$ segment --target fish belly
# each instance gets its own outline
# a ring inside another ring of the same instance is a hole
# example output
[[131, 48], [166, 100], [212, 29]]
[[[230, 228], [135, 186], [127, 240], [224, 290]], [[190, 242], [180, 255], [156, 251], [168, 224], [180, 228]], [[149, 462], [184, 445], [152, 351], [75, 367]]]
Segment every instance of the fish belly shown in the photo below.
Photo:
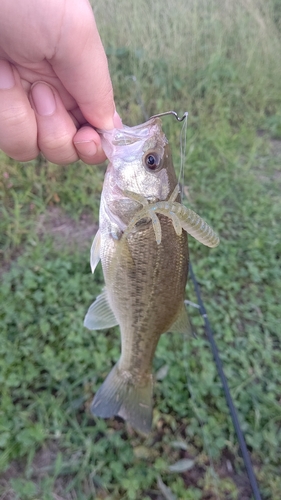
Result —
[[92, 407], [93, 413], [102, 417], [117, 415], [121, 416], [142, 432], [150, 431], [152, 415], [152, 387], [153, 379], [151, 374], [153, 357], [161, 334], [168, 331], [175, 321], [183, 305], [188, 269], [188, 256], [187, 235], [185, 231], [177, 237], [171, 220], [163, 216], [159, 216], [162, 232], [162, 240], [160, 244], [156, 243], [154, 230], [151, 223], [141, 224], [127, 238], [117, 241], [108, 237], [102, 242], [101, 258], [109, 303], [120, 325], [122, 350], [120, 359], [96, 395]]
[[123, 242], [123, 247], [118, 257], [118, 242], [112, 252], [105, 260], [102, 257], [103, 270], [110, 304], [119, 322], [122, 339], [122, 354], [121, 361], [127, 369], [134, 371], [138, 369], [145, 372], [150, 369], [155, 349], [160, 335], [168, 330], [174, 322], [183, 304], [188, 271], [188, 256], [187, 235], [184, 230], [181, 235], [177, 237], [171, 220], [160, 215], [162, 234], [162, 240], [160, 244], [156, 243], [154, 231], [151, 223], [138, 227], [136, 231], [130, 234], [127, 240]]

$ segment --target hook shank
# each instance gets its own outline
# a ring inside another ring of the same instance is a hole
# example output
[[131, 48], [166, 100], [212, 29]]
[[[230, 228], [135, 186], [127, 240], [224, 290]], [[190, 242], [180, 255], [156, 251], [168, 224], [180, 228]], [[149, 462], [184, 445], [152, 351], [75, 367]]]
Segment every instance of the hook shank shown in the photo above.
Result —
[[188, 112], [185, 112], [182, 117], [183, 118], [179, 118], [178, 114], [174, 111], [169, 111], [161, 113], [151, 116], [150, 119], [164, 116], [168, 115], [172, 115], [180, 122], [181, 122], [188, 117]]

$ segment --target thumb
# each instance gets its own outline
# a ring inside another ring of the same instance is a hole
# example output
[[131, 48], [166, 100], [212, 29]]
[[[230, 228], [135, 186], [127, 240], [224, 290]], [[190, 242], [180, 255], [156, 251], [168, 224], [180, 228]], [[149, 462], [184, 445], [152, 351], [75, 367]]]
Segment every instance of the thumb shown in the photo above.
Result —
[[75, 0], [71, 2], [65, 2], [65, 13], [61, 30], [61, 35], [55, 55], [50, 61], [54, 70], [66, 88], [76, 101], [86, 120], [93, 126], [98, 128], [109, 129], [113, 128], [118, 120], [115, 115], [115, 106], [112, 85], [106, 56], [97, 28], [91, 7], [87, 0]]

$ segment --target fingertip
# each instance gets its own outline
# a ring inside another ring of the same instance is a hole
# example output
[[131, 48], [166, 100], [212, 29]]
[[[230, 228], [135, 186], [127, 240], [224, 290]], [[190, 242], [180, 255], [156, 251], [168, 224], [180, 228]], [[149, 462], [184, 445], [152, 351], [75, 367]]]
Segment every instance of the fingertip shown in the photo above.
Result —
[[113, 121], [114, 127], [120, 129], [118, 128], [123, 128], [123, 123], [121, 118], [117, 111], [116, 112], [116, 109], [113, 117]]
[[96, 127], [102, 130], [110, 130], [115, 129], [113, 128], [119, 129], [123, 128], [123, 125], [122, 120], [120, 116], [116, 110], [115, 110], [114, 114], [106, 120], [104, 116], [102, 121], [103, 122], [99, 121], [100, 125], [96, 126], [96, 116], [94, 121], [93, 119], [90, 123], [94, 122]]
[[85, 142], [92, 141], [98, 146], [96, 147], [100, 146], [101, 142], [100, 137], [97, 131], [92, 127], [88, 125], [84, 125], [77, 131], [73, 139], [73, 141], [76, 145], [76, 143], [81, 143]]
[[113, 128], [119, 129], [123, 128], [123, 123], [121, 118], [115, 108], [115, 110], [113, 116], [111, 116], [106, 120], [104, 116], [103, 115], [102, 125], [96, 127], [102, 130], [110, 130], [115, 129]]
[[96, 153], [94, 154], [93, 155], [90, 149], [88, 149], [88, 145], [85, 145], [83, 151], [83, 146], [79, 145], [76, 149], [80, 159], [85, 163], [89, 165], [98, 165], [104, 163], [106, 159], [106, 157], [101, 147], [96, 148]]
[[97, 146], [93, 140], [88, 140], [90, 141], [74, 141], [74, 145], [80, 157], [80, 155], [91, 157], [96, 155], [98, 148], [97, 150]]
[[106, 158], [101, 146], [100, 136], [93, 128], [88, 126], [83, 126], [75, 135], [73, 141], [77, 152], [80, 158], [84, 163], [89, 164], [99, 164], [104, 162]]

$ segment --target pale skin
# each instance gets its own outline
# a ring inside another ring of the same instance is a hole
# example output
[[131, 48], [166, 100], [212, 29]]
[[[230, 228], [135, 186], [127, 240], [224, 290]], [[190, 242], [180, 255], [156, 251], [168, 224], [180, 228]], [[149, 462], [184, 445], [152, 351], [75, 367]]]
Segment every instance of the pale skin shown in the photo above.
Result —
[[40, 151], [51, 162], [59, 164], [67, 164], [80, 159], [89, 164], [100, 164], [106, 158], [101, 147], [100, 137], [94, 128], [109, 129], [122, 126], [121, 120], [115, 109], [112, 86], [105, 53], [96, 25], [91, 6], [87, 0], [1, 0], [0, 9], [0, 148], [9, 156], [20, 161], [26, 161], [36, 158]]

